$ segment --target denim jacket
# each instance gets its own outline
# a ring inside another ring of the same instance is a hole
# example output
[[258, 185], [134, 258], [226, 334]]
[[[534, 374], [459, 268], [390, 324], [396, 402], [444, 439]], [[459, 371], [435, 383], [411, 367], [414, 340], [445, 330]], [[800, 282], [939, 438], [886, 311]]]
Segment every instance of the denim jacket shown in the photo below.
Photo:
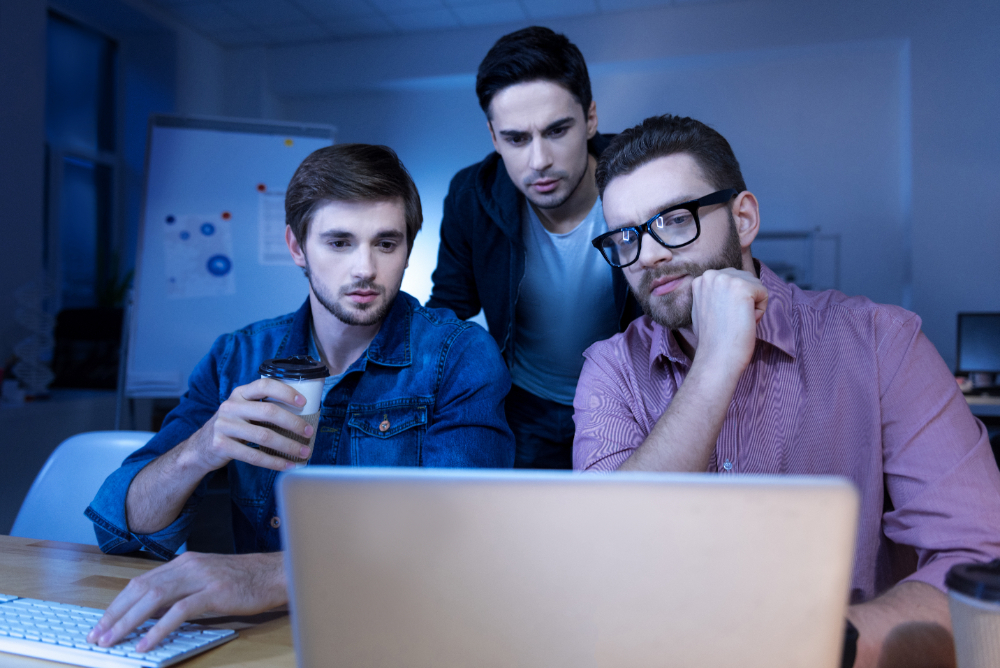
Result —
[[[509, 374], [495, 342], [480, 326], [459, 320], [449, 310], [424, 308], [410, 295], [400, 292], [372, 343], [325, 398], [310, 465], [473, 467], [512, 467], [515, 443], [502, 408], [511, 383]], [[106, 553], [126, 553], [144, 548], [162, 558], [170, 558], [184, 541], [209, 479], [203, 479], [174, 522], [151, 535], [134, 534], [127, 529], [125, 498], [132, 480], [145, 465], [192, 435], [211, 418], [235, 388], [259, 379], [258, 367], [265, 359], [309, 353], [311, 314], [309, 299], [296, 313], [256, 323], [217, 339], [210, 352], [196, 367], [178, 407], [167, 416], [160, 431], [143, 447], [131, 455], [105, 482], [84, 514], [94, 522], [99, 547]], [[237, 553], [281, 550], [275, 492], [277, 472], [236, 461], [228, 463], [235, 546]]]

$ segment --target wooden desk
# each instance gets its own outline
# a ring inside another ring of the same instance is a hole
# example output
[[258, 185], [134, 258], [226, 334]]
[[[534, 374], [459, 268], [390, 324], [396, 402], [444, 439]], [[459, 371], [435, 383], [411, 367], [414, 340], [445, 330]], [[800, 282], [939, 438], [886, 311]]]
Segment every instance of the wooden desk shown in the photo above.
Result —
[[[161, 562], [139, 558], [103, 555], [97, 547], [76, 544], [20, 538], [0, 535], [0, 592], [8, 594], [105, 609], [131, 579], [155, 567]], [[239, 631], [239, 638], [179, 664], [183, 668], [211, 668], [227, 666], [295, 667], [295, 658], [289, 616], [285, 609], [249, 617], [234, 617], [202, 619], [200, 623]], [[50, 662], [0, 652], [0, 664], [6, 667], [66, 666]]]

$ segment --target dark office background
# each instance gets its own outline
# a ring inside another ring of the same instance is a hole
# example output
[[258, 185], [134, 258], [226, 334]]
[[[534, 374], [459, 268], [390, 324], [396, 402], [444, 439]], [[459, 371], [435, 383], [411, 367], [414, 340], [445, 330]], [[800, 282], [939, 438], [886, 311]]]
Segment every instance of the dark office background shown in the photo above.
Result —
[[[762, 230], [827, 234], [840, 243], [836, 265], [814, 266], [814, 283], [913, 309], [947, 363], [954, 367], [956, 313], [963, 311], [1000, 311], [1000, 133], [995, 129], [1000, 98], [1000, 4], [992, 0], [845, 0], [837, 3], [796, 0], [1, 0], [0, 19], [0, 362], [5, 363], [29, 331], [13, 317], [25, 301], [14, 293], [30, 281], [49, 281], [44, 310], [79, 308], [114, 332], [114, 315], [95, 315], [93, 309], [117, 307], [134, 260], [141, 205], [147, 118], [154, 112], [325, 123], [337, 127], [337, 140], [385, 143], [396, 149], [420, 187], [426, 219], [403, 287], [422, 299], [429, 293], [443, 197], [451, 174], [492, 150], [474, 94], [474, 70], [492, 42], [513, 29], [538, 23], [565, 33], [581, 48], [590, 67], [601, 130], [614, 133], [654, 113], [681, 113], [709, 122], [730, 139], [762, 208]], [[114, 393], [68, 389], [46, 403], [0, 408], [0, 450], [6, 462], [22, 459], [30, 471], [65, 435], [114, 425]], [[0, 531], [6, 531], [33, 473], [21, 484], [0, 486]], [[66, 322], [61, 364], [98, 355], [107, 342], [65, 344], [73, 322]], [[147, 428], [157, 420], [158, 404], [140, 401], [125, 426]]]

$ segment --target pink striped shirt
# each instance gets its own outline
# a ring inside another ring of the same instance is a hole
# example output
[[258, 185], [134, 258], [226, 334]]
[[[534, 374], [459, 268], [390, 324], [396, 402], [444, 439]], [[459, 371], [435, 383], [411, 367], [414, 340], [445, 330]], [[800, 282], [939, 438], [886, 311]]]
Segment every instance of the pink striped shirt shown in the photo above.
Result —
[[[762, 264], [759, 276], [769, 292], [768, 309], [757, 327], [758, 341], [750, 364], [739, 381], [708, 469], [719, 474], [836, 474], [852, 480], [862, 496], [851, 597], [853, 603], [870, 599], [902, 578], [922, 581], [944, 590], [944, 575], [954, 563], [1000, 558], [1000, 478], [984, 425], [972, 415], [949, 369], [920, 329], [920, 317], [903, 309], [832, 291], [810, 292], [785, 283]], [[644, 440], [686, 377], [691, 363], [671, 333], [645, 317], [633, 322], [625, 332], [589, 347], [574, 401], [576, 429], [573, 457], [575, 469], [615, 471]]]

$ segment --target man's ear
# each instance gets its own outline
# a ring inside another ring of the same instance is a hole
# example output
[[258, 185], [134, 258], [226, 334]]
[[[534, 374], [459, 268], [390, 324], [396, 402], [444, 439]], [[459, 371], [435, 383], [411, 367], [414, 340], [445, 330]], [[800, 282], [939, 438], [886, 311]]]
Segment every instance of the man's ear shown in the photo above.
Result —
[[294, 234], [290, 226], [286, 224], [285, 237], [286, 243], [295, 264], [304, 269], [307, 265], [304, 249], [299, 243]]
[[587, 133], [587, 138], [590, 139], [596, 134], [598, 125], [598, 119], [596, 109], [596, 102], [592, 100], [589, 107], [586, 111]]
[[743, 191], [736, 197], [731, 206], [734, 224], [740, 240], [741, 248], [746, 251], [759, 233], [759, 205], [754, 195], [748, 191]]

